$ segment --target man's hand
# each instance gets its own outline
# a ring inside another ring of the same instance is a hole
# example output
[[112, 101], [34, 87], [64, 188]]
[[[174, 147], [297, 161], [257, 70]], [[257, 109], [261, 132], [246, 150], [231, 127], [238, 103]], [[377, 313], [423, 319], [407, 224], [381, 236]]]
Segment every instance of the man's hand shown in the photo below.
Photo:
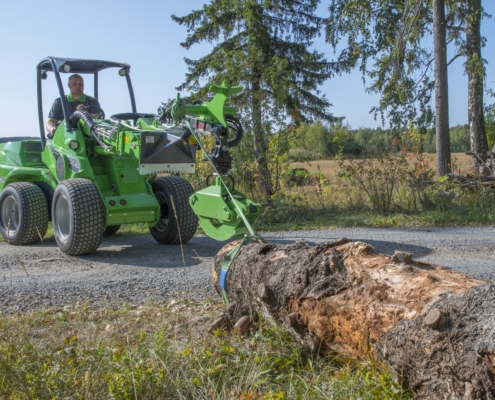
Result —
[[76, 111], [79, 111], [84, 110], [85, 106], [84, 104], [80, 104], [76, 107]]
[[52, 120], [48, 120], [46, 127], [48, 132], [53, 136], [51, 137], [53, 137], [57, 128], [56, 122]]

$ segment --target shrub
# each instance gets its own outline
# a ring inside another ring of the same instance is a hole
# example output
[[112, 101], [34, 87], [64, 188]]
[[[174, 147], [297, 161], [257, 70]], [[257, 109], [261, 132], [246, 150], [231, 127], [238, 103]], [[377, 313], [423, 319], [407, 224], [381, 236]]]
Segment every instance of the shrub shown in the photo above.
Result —
[[399, 186], [406, 181], [409, 166], [405, 157], [403, 154], [393, 154], [386, 152], [379, 155], [372, 155], [368, 158], [359, 160], [348, 160], [345, 164], [343, 159], [339, 160], [339, 171], [338, 176], [346, 181], [349, 185], [357, 188], [363, 192], [373, 210], [383, 213], [387, 213], [391, 211], [393, 196]]

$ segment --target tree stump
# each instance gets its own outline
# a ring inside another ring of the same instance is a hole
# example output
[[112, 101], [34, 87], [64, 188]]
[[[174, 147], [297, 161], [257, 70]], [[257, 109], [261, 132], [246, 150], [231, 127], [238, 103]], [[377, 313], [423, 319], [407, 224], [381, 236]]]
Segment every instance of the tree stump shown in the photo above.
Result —
[[[487, 282], [434, 265], [413, 260], [412, 255], [407, 253], [397, 253], [392, 256], [377, 253], [369, 244], [342, 239], [336, 242], [310, 246], [304, 242], [285, 245], [256, 242], [243, 246], [230, 267], [226, 282], [226, 289], [230, 303], [225, 312], [231, 326], [240, 321], [255, 321], [259, 312], [267, 320], [283, 326], [300, 342], [314, 351], [333, 356], [361, 359], [371, 356], [377, 357], [390, 366], [392, 376], [418, 398], [430, 399], [457, 398], [474, 399], [495, 396], [495, 282]], [[225, 254], [239, 243], [233, 242], [224, 247], [216, 256], [213, 268], [213, 280], [216, 290], [221, 293], [218, 280]]]

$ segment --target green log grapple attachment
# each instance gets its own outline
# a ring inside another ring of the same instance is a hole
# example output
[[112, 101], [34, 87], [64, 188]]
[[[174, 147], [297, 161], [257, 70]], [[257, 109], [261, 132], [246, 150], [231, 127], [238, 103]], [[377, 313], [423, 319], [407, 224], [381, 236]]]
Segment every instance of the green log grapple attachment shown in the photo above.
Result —
[[[255, 235], [251, 225], [261, 213], [261, 206], [248, 199], [240, 192], [234, 188], [234, 180], [228, 173], [232, 165], [232, 158], [228, 149], [238, 144], [242, 138], [243, 132], [242, 126], [239, 120], [235, 118], [235, 107], [224, 106], [228, 96], [242, 91], [242, 87], [227, 87], [224, 83], [222, 86], [212, 85], [209, 90], [217, 94], [210, 102], [199, 105], [186, 105], [179, 97], [170, 108], [169, 114], [177, 125], [184, 119], [185, 115], [194, 115], [197, 119], [185, 122], [191, 133], [215, 171], [214, 175], [208, 179], [212, 184], [192, 195], [189, 199], [190, 206], [199, 219], [200, 226], [207, 235], [219, 241], [241, 237], [247, 234]], [[207, 152], [196, 131], [195, 127], [212, 134], [215, 139], [215, 148]], [[228, 136], [231, 131], [235, 134], [234, 138], [229, 140]]]

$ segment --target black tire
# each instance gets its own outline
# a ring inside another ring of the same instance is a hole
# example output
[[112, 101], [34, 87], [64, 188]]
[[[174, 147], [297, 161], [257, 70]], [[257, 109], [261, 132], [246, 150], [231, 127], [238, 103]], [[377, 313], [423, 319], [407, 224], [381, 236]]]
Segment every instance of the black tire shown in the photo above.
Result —
[[13, 245], [25, 245], [39, 243], [46, 233], [48, 222], [48, 210], [47, 201], [43, 192], [39, 187], [34, 184], [27, 182], [18, 182], [7, 185], [0, 194], [0, 233], [7, 242]]
[[105, 227], [105, 209], [99, 192], [94, 183], [86, 179], [75, 178], [63, 181], [58, 185], [53, 196], [52, 209], [52, 224], [56, 241], [60, 249], [67, 254], [76, 256], [88, 254], [94, 252], [100, 245]]
[[117, 233], [121, 226], [122, 225], [116, 225], [112, 226], [107, 226], [104, 231], [104, 236], [111, 236]]
[[160, 205], [160, 221], [154, 227], [150, 228], [150, 232], [156, 241], [162, 244], [176, 244], [185, 243], [193, 237], [197, 228], [198, 223], [198, 219], [189, 205], [189, 197], [195, 192], [189, 182], [180, 177], [174, 176], [167, 176], [155, 180], [152, 184], [153, 191]]
[[27, 140], [40, 140], [40, 137], [1, 137], [0, 140], [0, 144], [11, 142], [17, 142]]

